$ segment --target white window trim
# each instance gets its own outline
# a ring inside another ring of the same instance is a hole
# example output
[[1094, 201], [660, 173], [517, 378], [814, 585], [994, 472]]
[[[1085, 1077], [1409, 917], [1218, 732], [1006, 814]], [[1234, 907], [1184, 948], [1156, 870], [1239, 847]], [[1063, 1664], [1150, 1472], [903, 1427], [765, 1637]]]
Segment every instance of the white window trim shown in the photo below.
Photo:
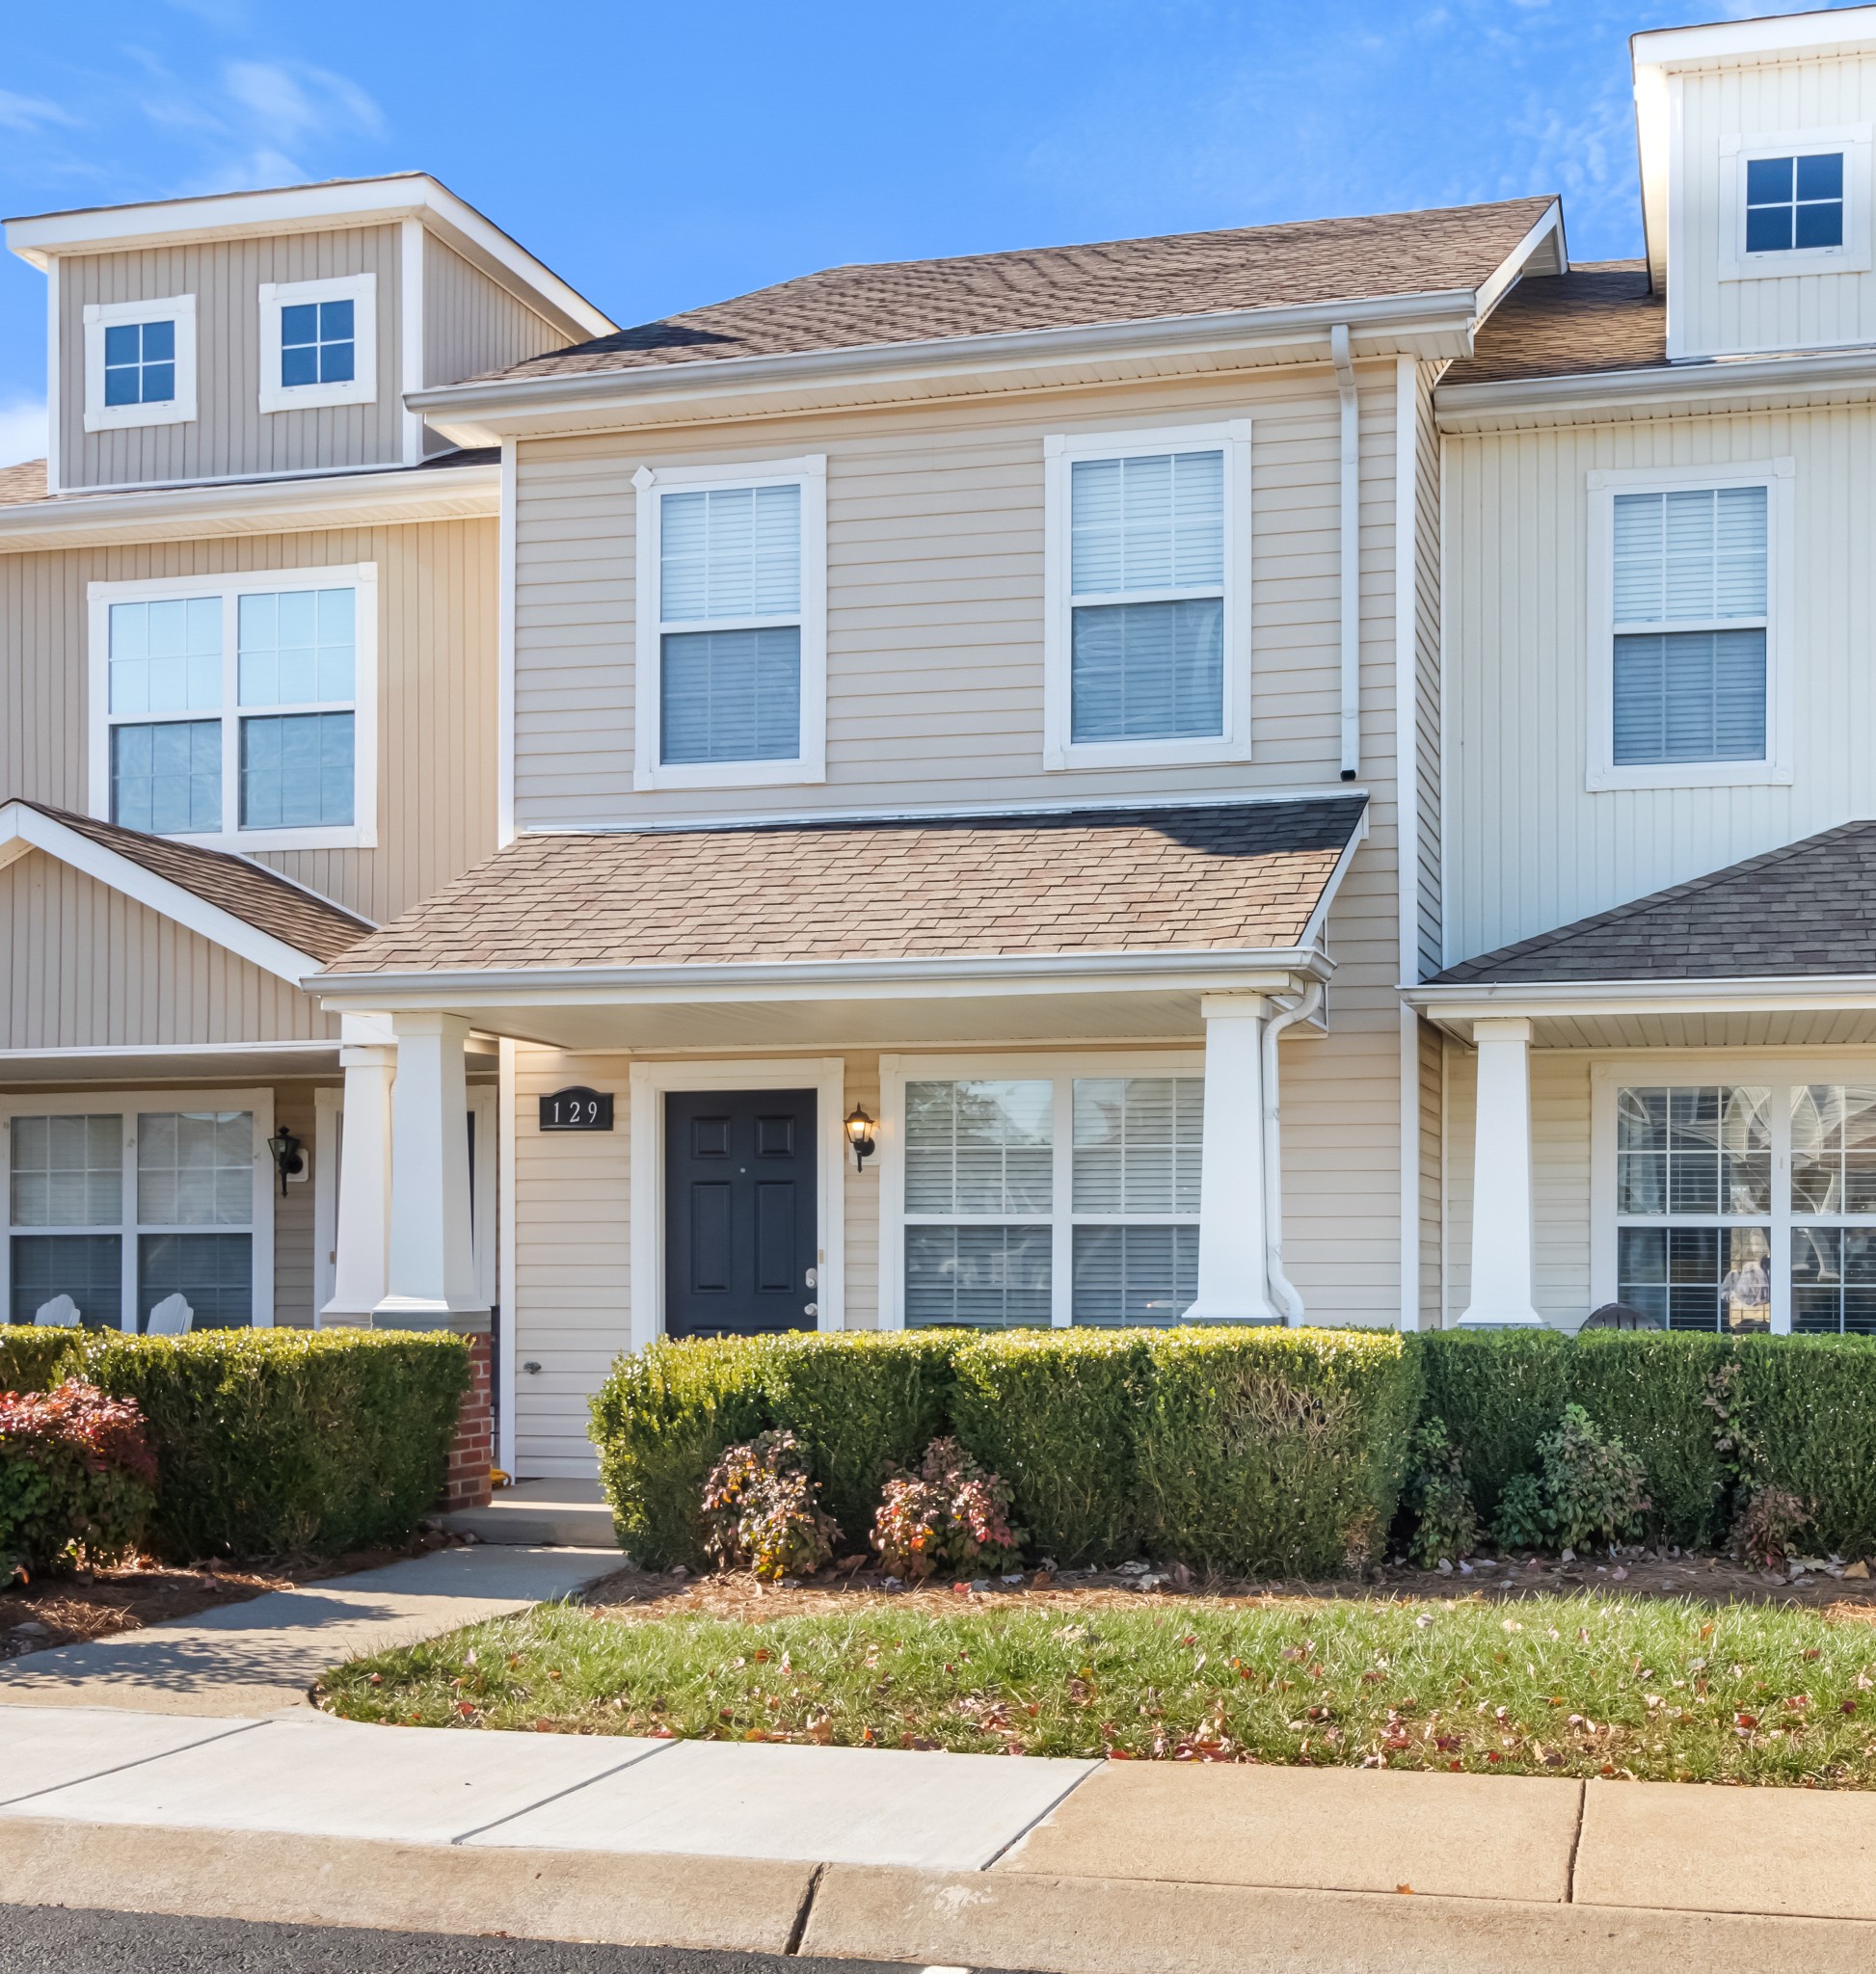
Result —
[[[1794, 459], [1782, 458], [1753, 463], [1593, 471], [1589, 473], [1588, 720], [1586, 789], [1593, 792], [1645, 788], [1686, 788], [1780, 785], [1793, 782], [1792, 740], [1794, 726]], [[1767, 489], [1766, 754], [1764, 760], [1619, 764], [1614, 761], [1614, 503], [1616, 494], [1750, 487]]]
[[[634, 788], [638, 789], [722, 788], [815, 784], [825, 781], [826, 673], [826, 455], [810, 456], [738, 465], [641, 466], [636, 471], [635, 584]], [[661, 621], [660, 527], [661, 491], [720, 491], [791, 484], [800, 488], [801, 549], [799, 754], [792, 760], [679, 764], [661, 762], [660, 706], [661, 639], [665, 631], [708, 629], [712, 626], [688, 622], [667, 626]]]
[[[1045, 584], [1043, 766], [1050, 770], [1219, 762], [1250, 760], [1251, 621], [1250, 419], [1239, 418], [1224, 423], [1158, 429], [1048, 434], [1044, 439], [1045, 500], [1044, 525]], [[1223, 451], [1223, 643], [1221, 735], [1184, 739], [1076, 742], [1072, 739], [1071, 467], [1076, 461], [1116, 459], [1172, 451]]]
[[817, 1100], [817, 1280], [809, 1295], [817, 1305], [817, 1327], [823, 1332], [844, 1328], [844, 1215], [845, 1161], [849, 1155], [844, 1123], [844, 1060], [839, 1056], [693, 1061], [664, 1060], [632, 1063], [629, 1077], [630, 1185], [630, 1347], [640, 1349], [663, 1334], [665, 1302], [665, 1212], [664, 1097], [670, 1092], [815, 1088]]
[[[1867, 272], [1871, 265], [1871, 125], [1866, 123], [1797, 131], [1728, 135], [1720, 145], [1722, 196], [1728, 202], [1722, 232], [1718, 277], [1723, 281], [1780, 279], [1805, 275]], [[1755, 159], [1820, 154], [1840, 151], [1844, 158], [1844, 241], [1839, 247], [1749, 253], [1746, 249], [1746, 166]]]
[[[211, 575], [92, 583], [88, 586], [90, 721], [88, 814], [110, 820], [110, 730], [114, 724], [145, 724], [147, 720], [218, 718], [222, 724], [223, 828], [217, 832], [189, 834], [177, 840], [219, 849], [238, 851], [375, 847], [378, 737], [378, 565], [367, 563]], [[238, 599], [244, 595], [344, 586], [357, 591], [353, 714], [355, 765], [354, 820], [351, 825], [261, 829], [239, 828], [239, 723], [244, 712], [263, 718], [293, 709], [238, 706]], [[128, 715], [114, 721], [109, 712], [109, 610], [114, 603], [219, 596], [223, 601], [223, 701], [219, 711], [159, 716]]]
[[[1772, 1334], [1790, 1333], [1790, 1231], [1795, 1219], [1822, 1219], [1833, 1225], [1876, 1225], [1876, 1216], [1794, 1215], [1790, 1207], [1790, 1124], [1788, 1104], [1779, 1100], [1779, 1089], [1805, 1083], [1876, 1083], [1876, 1050], [1782, 1054], [1683, 1050], [1634, 1053], [1592, 1061], [1590, 1309], [1618, 1299], [1617, 1094], [1621, 1087], [1743, 1085], [1772, 1085], [1772, 1212], [1764, 1216], [1710, 1216], [1770, 1226], [1773, 1263]], [[1663, 1215], [1666, 1224], [1702, 1217]]]
[[[268, 413], [331, 406], [374, 403], [377, 396], [377, 312], [375, 273], [287, 283], [263, 282], [258, 285], [259, 322], [259, 411]], [[348, 300], [355, 302], [355, 374], [351, 380], [286, 387], [281, 382], [281, 310], [289, 305]]]
[[[196, 297], [190, 294], [163, 299], [86, 305], [83, 311], [85, 378], [84, 429], [87, 433], [194, 422], [198, 414]], [[111, 327], [165, 320], [174, 320], [175, 334], [175, 395], [167, 402], [108, 407], [105, 403], [105, 331]]]
[[[123, 1125], [123, 1217], [114, 1226], [80, 1231], [121, 1235], [122, 1242], [121, 1327], [128, 1332], [137, 1329], [137, 1213], [136, 1127], [139, 1112], [251, 1111], [254, 1131], [253, 1273], [252, 1292], [253, 1327], [271, 1328], [275, 1322], [274, 1286], [275, 1203], [278, 1175], [266, 1142], [274, 1131], [273, 1088], [134, 1091], [101, 1087], [89, 1092], [0, 1095], [0, 1185], [6, 1186], [7, 1217], [0, 1225], [0, 1321], [11, 1306], [11, 1236], [54, 1231], [13, 1227], [11, 1218], [11, 1128], [17, 1115], [121, 1114]], [[202, 1227], [186, 1230], [204, 1233], [244, 1231]]]
[[[1051, 1325], [1071, 1327], [1073, 1280], [1072, 1134], [1073, 1083], [1077, 1079], [1099, 1077], [1203, 1077], [1203, 1050], [1158, 1051], [997, 1054], [884, 1054], [880, 1057], [881, 1117], [875, 1130], [880, 1176], [878, 1315], [880, 1328], [904, 1328], [903, 1288], [905, 1215], [904, 1117], [906, 1082], [923, 1080], [1050, 1080], [1054, 1085]], [[1195, 1213], [1189, 1214], [1126, 1214], [1112, 1217], [1129, 1224], [1199, 1224]], [[983, 1217], [1008, 1222], [1025, 1217], [1015, 1214]]]

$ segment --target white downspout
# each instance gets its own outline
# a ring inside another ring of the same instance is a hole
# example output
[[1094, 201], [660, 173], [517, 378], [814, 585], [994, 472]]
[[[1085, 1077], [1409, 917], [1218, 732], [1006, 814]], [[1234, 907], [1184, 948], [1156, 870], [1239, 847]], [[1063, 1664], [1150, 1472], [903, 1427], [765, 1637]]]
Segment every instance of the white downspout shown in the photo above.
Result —
[[1357, 780], [1360, 768], [1359, 673], [1360, 660], [1359, 470], [1358, 401], [1348, 325], [1335, 323], [1330, 330], [1330, 345], [1340, 402], [1340, 615], [1341, 696], [1340, 728], [1341, 780]]
[[1269, 1296], [1287, 1324], [1299, 1321], [1304, 1316], [1303, 1300], [1284, 1271], [1282, 1254], [1282, 1215], [1280, 1148], [1280, 1107], [1277, 1044], [1283, 1031], [1314, 1014], [1323, 1002], [1324, 987], [1320, 980], [1313, 980], [1297, 1003], [1267, 1020], [1262, 1040], [1264, 1054], [1262, 1086], [1267, 1271]]

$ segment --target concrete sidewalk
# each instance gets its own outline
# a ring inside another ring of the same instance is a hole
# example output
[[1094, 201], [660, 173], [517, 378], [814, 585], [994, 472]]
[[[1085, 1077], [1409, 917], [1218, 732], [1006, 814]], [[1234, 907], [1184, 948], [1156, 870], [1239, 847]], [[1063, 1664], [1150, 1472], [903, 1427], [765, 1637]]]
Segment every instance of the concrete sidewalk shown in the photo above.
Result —
[[1589, 1974], [1643, 1956], [1733, 1974], [1865, 1969], [1876, 1956], [1876, 1795], [1376, 1772], [1078, 1762], [877, 1750], [369, 1727], [304, 1711], [247, 1721], [0, 1707], [0, 1900], [334, 1924], [1106, 1974], [1204, 1974], [1284, 1968]]
[[[0, 1666], [0, 1706], [123, 1707], [149, 1713], [247, 1717], [306, 1703], [308, 1689], [323, 1670], [344, 1660], [436, 1636], [461, 1625], [569, 1595], [618, 1565], [617, 1550], [471, 1546], [440, 1550], [370, 1571], [322, 1581], [102, 1640], [34, 1653]], [[0, 1714], [0, 1747], [6, 1737], [5, 1716]]]

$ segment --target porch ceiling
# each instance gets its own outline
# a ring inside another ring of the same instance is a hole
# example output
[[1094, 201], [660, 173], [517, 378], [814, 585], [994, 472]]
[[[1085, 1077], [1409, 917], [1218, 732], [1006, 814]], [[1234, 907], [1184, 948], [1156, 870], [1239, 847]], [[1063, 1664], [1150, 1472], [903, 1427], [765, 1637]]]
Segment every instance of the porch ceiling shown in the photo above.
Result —
[[[1537, 1049], [1593, 1051], [1683, 1049], [1744, 1051], [1784, 1048], [1821, 1050], [1876, 1047], [1876, 1007], [1731, 1010], [1619, 1009], [1600, 1012], [1585, 1009], [1552, 1012], [1506, 1004], [1491, 1007], [1490, 1016], [1519, 1016], [1532, 1021], [1532, 1046]], [[1472, 1040], [1473, 1020], [1487, 1013], [1479, 1007], [1464, 1011], [1426, 1008], [1435, 1023], [1464, 1041]]]

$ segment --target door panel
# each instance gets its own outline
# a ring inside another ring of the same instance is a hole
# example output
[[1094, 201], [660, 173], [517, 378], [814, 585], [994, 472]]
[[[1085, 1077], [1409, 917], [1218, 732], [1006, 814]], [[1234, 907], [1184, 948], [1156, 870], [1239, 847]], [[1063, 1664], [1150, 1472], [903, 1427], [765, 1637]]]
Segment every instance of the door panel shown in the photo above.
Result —
[[817, 1260], [815, 1091], [745, 1092], [673, 1092], [666, 1096], [665, 1327], [670, 1336], [743, 1334], [816, 1327], [810, 1280]]

